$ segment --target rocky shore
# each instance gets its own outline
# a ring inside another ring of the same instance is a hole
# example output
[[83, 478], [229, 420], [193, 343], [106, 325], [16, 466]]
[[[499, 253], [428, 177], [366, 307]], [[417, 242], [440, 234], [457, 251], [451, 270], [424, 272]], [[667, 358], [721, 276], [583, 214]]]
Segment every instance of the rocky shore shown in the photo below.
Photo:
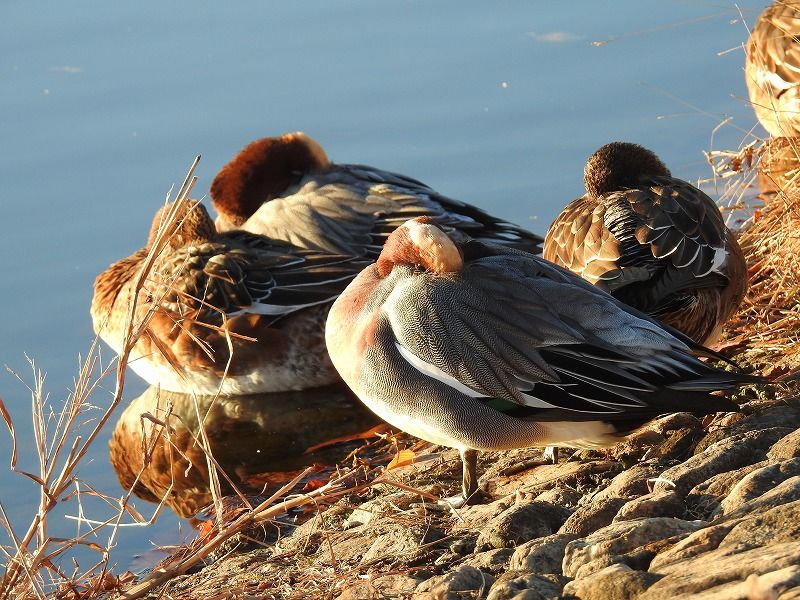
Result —
[[[605, 453], [584, 452], [556, 465], [541, 465], [539, 451], [528, 450], [482, 455], [483, 485], [491, 501], [457, 510], [447, 510], [422, 498], [418, 493], [383, 484], [342, 499], [297, 528], [288, 523], [266, 526], [266, 544], [244, 542], [197, 572], [172, 580], [162, 592], [173, 598], [337, 598], [344, 600], [395, 598], [436, 599], [486, 598], [493, 600], [668, 598], [729, 599], [800, 598], [800, 401], [755, 398], [739, 412], [704, 423], [684, 412], [659, 419], [631, 439]], [[438, 496], [457, 491], [460, 469], [455, 452], [431, 447], [408, 466], [393, 470], [394, 478], [410, 487]]]

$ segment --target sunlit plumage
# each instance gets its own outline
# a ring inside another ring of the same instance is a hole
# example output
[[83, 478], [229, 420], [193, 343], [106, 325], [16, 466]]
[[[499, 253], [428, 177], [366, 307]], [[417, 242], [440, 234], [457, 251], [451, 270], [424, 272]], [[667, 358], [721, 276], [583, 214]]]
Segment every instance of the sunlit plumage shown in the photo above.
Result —
[[[206, 210], [198, 201], [184, 201], [161, 208], [155, 216], [147, 245], [129, 257], [117, 262], [97, 277], [91, 311], [94, 329], [116, 352], [121, 353], [132, 300], [136, 297], [135, 322], [146, 324], [128, 363], [147, 382], [167, 390], [211, 394], [218, 393], [235, 394], [296, 389], [326, 384], [337, 379], [327, 358], [322, 333], [329, 304], [365, 264], [365, 260], [304, 249], [239, 230], [218, 234]], [[150, 251], [158, 255], [137, 293], [137, 281]]]
[[378, 261], [361, 272], [334, 303], [327, 322], [326, 341], [334, 364], [350, 387], [369, 408], [386, 421], [422, 439], [460, 449], [464, 463], [463, 493], [467, 498], [476, 490], [475, 451], [551, 445], [582, 447], [606, 446], [660, 413], [675, 411], [702, 413], [736, 409], [735, 404], [712, 392], [738, 386], [758, 378], [715, 368], [698, 360], [691, 352], [704, 350], [682, 335], [668, 331], [654, 321], [573, 274], [531, 254], [475, 241], [455, 242], [434, 224], [419, 218], [402, 226], [389, 238]]
[[588, 281], [601, 286], [617, 298], [675, 328], [701, 343], [710, 344], [717, 338], [724, 324], [739, 307], [747, 288], [746, 263], [734, 233], [727, 228], [716, 204], [704, 193], [685, 181], [675, 178], [655, 154], [637, 144], [614, 142], [601, 147], [587, 161], [584, 176], [587, 193], [569, 204], [557, 217], [547, 232], [543, 254], [545, 258], [578, 274]]
[[[136, 317], [142, 320], [153, 309], [143, 333], [132, 354], [131, 367], [150, 383], [177, 392], [244, 394], [305, 389], [339, 381], [324, 346], [324, 323], [330, 303], [363, 266], [376, 258], [388, 234], [409, 217], [426, 214], [457, 235], [466, 235], [532, 250], [538, 248], [541, 238], [472, 206], [440, 195], [416, 180], [365, 166], [331, 164], [317, 143], [304, 134], [296, 133], [252, 142], [219, 172], [212, 185], [213, 203], [219, 213], [217, 228], [199, 202], [180, 203], [172, 234], [166, 236], [154, 268], [139, 294]], [[110, 267], [97, 278], [91, 312], [96, 332], [118, 353], [122, 350], [125, 325], [138, 277], [166, 212], [162, 209], [156, 217], [147, 246]]]

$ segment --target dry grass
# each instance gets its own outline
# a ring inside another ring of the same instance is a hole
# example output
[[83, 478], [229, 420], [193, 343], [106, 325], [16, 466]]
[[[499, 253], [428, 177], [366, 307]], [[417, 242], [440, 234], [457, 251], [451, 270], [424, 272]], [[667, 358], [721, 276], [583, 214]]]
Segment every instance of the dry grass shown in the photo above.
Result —
[[[767, 374], [791, 370], [800, 364], [800, 303], [800, 189], [795, 182], [800, 162], [797, 140], [790, 138], [778, 138], [750, 145], [740, 152], [718, 153], [710, 157], [718, 171], [730, 177], [729, 190], [736, 190], [738, 215], [743, 224], [739, 234], [739, 242], [747, 259], [750, 286], [741, 308], [726, 328], [726, 347], [735, 351], [739, 360], [762, 370]], [[757, 197], [751, 184], [757, 180], [762, 191]]]
[[[89, 598], [130, 581], [131, 575], [115, 576], [108, 572], [110, 553], [125, 516], [130, 515], [136, 524], [146, 522], [129, 504], [130, 492], [118, 499], [101, 494], [79, 479], [77, 470], [122, 399], [128, 356], [147, 326], [151, 313], [138, 320], [135, 299], [128, 314], [124, 347], [116, 362], [104, 367], [100, 356], [98, 339], [94, 340], [85, 359], [81, 360], [73, 391], [60, 408], [50, 401], [44, 390], [44, 376], [30, 360], [35, 382], [27, 387], [31, 393], [35, 460], [39, 465], [36, 473], [18, 470], [18, 442], [13, 420], [4, 403], [0, 399], [0, 413], [11, 434], [13, 446], [10, 469], [35, 483], [39, 492], [39, 502], [22, 534], [17, 530], [0, 503], [0, 523], [9, 541], [0, 547], [5, 559], [5, 571], [0, 582], [0, 598], [44, 598], [51, 595], [66, 598]], [[56, 505], [71, 502], [77, 507], [79, 530], [88, 525], [87, 529], [71, 538], [54, 537], [49, 534], [49, 521]], [[135, 283], [136, 291], [142, 289], [157, 257], [164, 248], [174, 225], [168, 218], [159, 231]], [[92, 424], [87, 434], [83, 434], [92, 406], [90, 401], [104, 380], [114, 376], [114, 390], [111, 401]], [[98, 561], [86, 569], [76, 565], [72, 573], [65, 573], [56, 565], [78, 547], [87, 547], [99, 553]], [[113, 509], [110, 517], [98, 521], [86, 519], [82, 501], [88, 496], [100, 498]], [[177, 194], [178, 199], [187, 198], [197, 178], [193, 176], [196, 159]], [[93, 540], [107, 528], [111, 528], [106, 543], [102, 545]]]

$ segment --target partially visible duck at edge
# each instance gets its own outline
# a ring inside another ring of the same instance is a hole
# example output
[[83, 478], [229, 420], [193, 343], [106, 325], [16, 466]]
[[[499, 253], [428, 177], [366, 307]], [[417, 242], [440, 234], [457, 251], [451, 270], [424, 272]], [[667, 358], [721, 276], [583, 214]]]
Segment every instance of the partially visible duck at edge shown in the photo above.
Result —
[[709, 345], [717, 339], [725, 323], [737, 310], [746, 292], [748, 282], [746, 262], [735, 235], [725, 224], [719, 209], [710, 197], [692, 185], [675, 177], [652, 151], [633, 143], [615, 142], [603, 146], [589, 157], [584, 172], [586, 194], [570, 203], [557, 217], [547, 232], [543, 257], [574, 272], [590, 282], [604, 288], [617, 298], [691, 337], [696, 342]]
[[745, 68], [745, 76], [750, 100], [757, 117], [766, 130], [772, 135], [791, 137], [800, 135], [800, 0], [782, 0], [775, 2], [764, 10], [753, 28], [747, 44]]
[[542, 238], [530, 232], [501, 220], [474, 206], [442, 195], [415, 179], [366, 165], [332, 163], [318, 142], [301, 131], [257, 140], [245, 147], [218, 173], [210, 188], [212, 204], [219, 216], [215, 222], [219, 230], [241, 229], [307, 248], [342, 254], [377, 257], [388, 235], [405, 221], [416, 216], [431, 216], [439, 224], [474, 238], [503, 244], [534, 252], [539, 251]]
[[459, 449], [463, 460], [462, 503], [477, 491], [476, 452], [550, 445], [593, 447], [610, 445], [661, 413], [683, 411], [704, 414], [737, 409], [735, 404], [716, 392], [736, 387], [762, 378], [716, 368], [697, 359], [693, 352], [714, 354], [676, 331], [671, 331], [568, 271], [530, 254], [476, 241], [455, 241], [428, 219], [418, 218], [403, 225], [389, 238], [377, 262], [360, 273], [335, 302], [327, 320], [326, 339], [331, 358], [347, 384], [368, 407], [386, 421], [424, 440]]
[[[368, 261], [308, 250], [241, 231], [218, 233], [206, 209], [196, 200], [183, 200], [163, 206], [154, 218], [147, 244], [132, 255], [113, 264], [96, 278], [91, 309], [94, 330], [115, 352], [122, 352], [132, 302], [137, 299], [134, 322], [146, 324], [129, 358], [129, 366], [149, 383], [171, 391], [204, 394], [237, 394], [298, 389], [330, 383], [338, 379], [326, 354], [322, 332], [329, 304]], [[156, 253], [156, 260], [137, 291], [137, 283], [149, 253]]]

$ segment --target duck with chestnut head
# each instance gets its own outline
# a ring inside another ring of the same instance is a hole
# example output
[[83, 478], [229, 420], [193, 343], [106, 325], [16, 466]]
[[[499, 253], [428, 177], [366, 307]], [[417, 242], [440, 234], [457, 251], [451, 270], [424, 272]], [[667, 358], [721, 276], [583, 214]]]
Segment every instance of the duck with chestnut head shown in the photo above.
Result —
[[220, 230], [241, 229], [306, 248], [341, 254], [377, 257], [389, 234], [405, 221], [416, 216], [429, 216], [444, 227], [476, 239], [495, 242], [530, 251], [539, 251], [542, 238], [524, 229], [501, 220], [474, 206], [440, 194], [426, 185], [409, 177], [367, 165], [332, 163], [318, 142], [301, 131], [254, 141], [241, 150], [216, 176], [210, 190], [213, 206], [219, 215], [215, 223]]

